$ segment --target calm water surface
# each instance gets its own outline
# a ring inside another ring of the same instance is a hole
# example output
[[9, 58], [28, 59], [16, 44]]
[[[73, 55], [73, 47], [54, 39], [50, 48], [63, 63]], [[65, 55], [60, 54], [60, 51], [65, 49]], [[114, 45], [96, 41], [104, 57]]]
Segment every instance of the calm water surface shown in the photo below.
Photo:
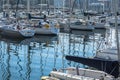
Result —
[[[37, 36], [33, 38], [21, 40], [13, 40], [1, 38], [0, 43], [0, 80], [40, 80], [40, 77], [43, 76], [49, 75], [50, 71], [52, 71], [54, 68], [59, 69], [68, 67], [72, 66], [76, 66], [78, 65], [81, 67], [86, 67], [86, 66], [74, 62], [68, 61], [65, 59], [65, 55], [73, 55], [87, 57], [94, 57], [97, 49], [101, 47], [100, 46], [104, 44], [106, 34], [105, 31], [96, 31], [95, 34], [93, 32], [77, 31], [72, 31], [72, 34], [65, 33], [61, 33], [57, 36]], [[108, 33], [107, 35], [109, 35]]]

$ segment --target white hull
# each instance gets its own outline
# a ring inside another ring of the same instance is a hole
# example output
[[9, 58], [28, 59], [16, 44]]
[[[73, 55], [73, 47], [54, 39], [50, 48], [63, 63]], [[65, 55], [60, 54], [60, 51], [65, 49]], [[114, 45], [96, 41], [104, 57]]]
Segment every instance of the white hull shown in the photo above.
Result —
[[79, 25], [71, 24], [70, 27], [70, 29], [77, 30], [93, 30], [95, 28], [93, 26], [89, 25]]
[[58, 28], [54, 29], [56, 28], [52, 29], [40, 28], [35, 28], [34, 31], [35, 29], [35, 34], [50, 35], [57, 35], [59, 33], [59, 29]]
[[87, 35], [90, 36], [88, 35], [93, 35], [93, 32], [89, 31], [81, 31], [75, 30], [71, 30], [71, 33], [77, 35]]
[[105, 29], [106, 27], [105, 28], [105, 23], [94, 23], [96, 24], [92, 26], [96, 29]]
[[113, 80], [112, 77], [101, 71], [86, 69], [84, 69], [80, 68], [76, 70], [76, 68], [75, 67], [71, 67], [64, 70], [66, 70], [66, 73], [55, 71], [53, 71], [49, 74], [51, 74], [51, 76], [62, 79], [67, 80], [99, 80], [103, 78], [105, 79], [103, 80]]
[[25, 37], [33, 37], [35, 33], [35, 31], [33, 30], [28, 29], [24, 29], [19, 31], [21, 34], [22, 35]]
[[26, 29], [20, 29], [22, 30], [15, 29], [13, 25], [4, 25], [4, 26], [0, 28], [1, 32], [1, 35], [6, 37], [17, 38], [22, 38], [33, 37], [35, 33], [35, 31], [34, 30]]

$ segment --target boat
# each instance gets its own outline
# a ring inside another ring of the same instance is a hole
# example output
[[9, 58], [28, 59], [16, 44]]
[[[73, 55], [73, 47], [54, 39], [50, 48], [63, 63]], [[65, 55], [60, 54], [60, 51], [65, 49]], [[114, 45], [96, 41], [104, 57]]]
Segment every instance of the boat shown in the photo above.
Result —
[[61, 69], [57, 71], [51, 71], [50, 76], [58, 78], [64, 80], [99, 80], [103, 79], [104, 76], [104, 80], [112, 80], [112, 79], [110, 76], [106, 76], [106, 73], [101, 71], [86, 69], [79, 68], [73, 67], [69, 67], [67, 68]]
[[106, 29], [105, 23], [106, 25], [106, 23], [97, 22], [93, 22], [93, 27], [96, 29]]
[[114, 76], [116, 79], [119, 75], [119, 65], [118, 61], [114, 60], [108, 60], [97, 58], [87, 58], [75, 56], [71, 56], [67, 55], [66, 58], [68, 60], [74, 61], [80, 63], [81, 63], [88, 66], [93, 67], [101, 71], [103, 71], [107, 73], [107, 75], [111, 75], [114, 79]]
[[75, 20], [70, 23], [70, 29], [73, 30], [78, 30], [89, 31], [93, 31], [94, 29], [94, 28], [90, 23], [85, 21], [84, 22], [80, 22], [82, 21], [78, 19], [79, 20]]
[[11, 24], [7, 25], [3, 25], [1, 28], [1, 32], [2, 30], [1, 34], [0, 32], [1, 36], [5, 37], [14, 38], [29, 38], [34, 36], [35, 32], [35, 31], [31, 29], [26, 26], [27, 27], [23, 27], [20, 25], [14, 24]]
[[89, 31], [84, 31], [80, 30], [82, 31], [76, 30], [71, 30], [70, 34], [71, 32], [71, 34], [80, 35], [93, 35], [94, 33], [95, 32]]
[[95, 17], [90, 17], [90, 19], [88, 20], [92, 25], [95, 29], [105, 29], [111, 26], [110, 25], [106, 20], [106, 17], [98, 16], [93, 16]]
[[34, 27], [35, 33], [35, 34], [39, 34], [38, 35], [40, 34], [45, 35], [57, 35], [59, 32], [59, 26], [58, 28], [59, 25], [52, 22], [49, 22], [49, 24], [47, 23], [42, 23], [42, 25], [37, 27]]
[[94, 33], [101, 34], [105, 34], [107, 30], [105, 29], [96, 29], [95, 28]]
[[[45, 15], [43, 18], [39, 17], [41, 18], [37, 17], [38, 18], [34, 17], [36, 18], [32, 17], [31, 18], [31, 22], [33, 23], [31, 23], [34, 30], [35, 30], [35, 34], [40, 35], [58, 35], [58, 34], [60, 31], [59, 25], [57, 21], [53, 20], [46, 20], [46, 19]], [[36, 21], [36, 19], [37, 19], [37, 20]]]

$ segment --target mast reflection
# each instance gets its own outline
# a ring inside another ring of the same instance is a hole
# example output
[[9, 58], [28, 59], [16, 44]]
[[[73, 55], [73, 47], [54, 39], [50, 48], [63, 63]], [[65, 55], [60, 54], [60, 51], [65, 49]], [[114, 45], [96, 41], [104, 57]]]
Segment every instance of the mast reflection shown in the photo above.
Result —
[[[57, 36], [38, 36], [36, 37], [27, 39], [19, 41], [15, 40], [14, 41], [10, 39], [8, 39], [2, 38], [0, 42], [0, 46], [1, 48], [0, 53], [1, 51], [0, 56], [0, 68], [1, 72], [0, 70], [1, 75], [0, 79], [3, 80], [8, 80], [12, 79], [12, 80], [16, 79], [20, 78], [18, 79], [27, 80], [32, 80], [36, 77], [39, 79], [42, 75], [46, 74], [44, 70], [45, 68], [43, 67], [47, 66], [46, 63], [49, 52], [50, 51], [49, 48], [52, 48], [53, 43], [57, 41]], [[48, 53], [45, 53], [46, 52]]]

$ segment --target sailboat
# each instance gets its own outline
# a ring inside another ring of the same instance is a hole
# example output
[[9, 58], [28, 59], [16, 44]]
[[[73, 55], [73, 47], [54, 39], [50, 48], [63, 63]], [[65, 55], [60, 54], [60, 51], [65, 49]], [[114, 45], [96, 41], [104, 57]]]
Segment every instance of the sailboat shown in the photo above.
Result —
[[35, 34], [40, 35], [58, 35], [60, 31], [59, 27], [59, 23], [58, 25], [57, 21], [53, 20], [50, 20], [44, 21], [44, 19], [41, 19], [41, 20], [36, 23], [38, 24], [33, 23], [33, 25], [32, 26], [35, 31]]
[[[35, 30], [33, 30], [30, 28], [28, 28], [28, 26], [25, 22], [23, 23], [22, 21], [22, 23], [19, 21], [17, 21], [17, 17], [15, 15], [16, 18], [11, 17], [13, 18], [10, 17], [10, 16], [6, 16], [8, 17], [5, 17], [5, 19], [0, 21], [0, 23], [2, 23], [0, 26], [1, 37], [2, 36], [12, 38], [24, 38], [33, 37], [35, 33]], [[17, 7], [19, 3], [19, 0], [17, 2]], [[16, 14], [17, 12], [18, 6], [16, 9]], [[9, 13], [7, 14], [9, 15]]]
[[87, 21], [83, 21], [82, 19], [82, 21], [79, 19], [75, 19], [77, 20], [71, 21], [70, 25], [70, 29], [73, 30], [80, 30], [89, 31], [93, 31], [94, 29], [95, 28], [91, 25], [93, 24], [91, 24]]
[[[35, 29], [35, 34], [40, 35], [57, 35], [59, 32], [60, 31], [58, 22], [54, 20], [50, 19], [52, 20], [48, 20], [46, 15], [44, 14], [38, 17], [34, 16], [32, 16], [29, 12], [28, 17], [29, 19], [33, 28], [34, 31]], [[28, 12], [30, 8], [29, 9], [30, 5], [30, 1], [26, 2], [28, 3]]]
[[[86, 20], [84, 15], [84, 19], [75, 19], [74, 21], [74, 19], [70, 21], [70, 29], [73, 30], [78, 30], [89, 31], [93, 31], [94, 29], [94, 28], [91, 23]], [[86, 11], [88, 6], [86, 0], [85, 2], [85, 6], [86, 4], [85, 9]], [[73, 7], [75, 5], [75, 1], [77, 0], [74, 0], [74, 2]], [[71, 12], [72, 14], [72, 11]]]
[[[1, 36], [3, 36], [3, 37], [9, 37], [9, 38], [29, 38], [29, 37], [33, 37], [35, 33], [35, 31], [28, 28], [25, 28], [26, 26], [17, 25], [17, 24], [2, 25], [2, 27], [0, 27], [1, 28], [1, 33], [0, 34], [1, 34]], [[19, 26], [20, 26], [20, 27]], [[19, 28], [18, 28], [19, 27]]]

